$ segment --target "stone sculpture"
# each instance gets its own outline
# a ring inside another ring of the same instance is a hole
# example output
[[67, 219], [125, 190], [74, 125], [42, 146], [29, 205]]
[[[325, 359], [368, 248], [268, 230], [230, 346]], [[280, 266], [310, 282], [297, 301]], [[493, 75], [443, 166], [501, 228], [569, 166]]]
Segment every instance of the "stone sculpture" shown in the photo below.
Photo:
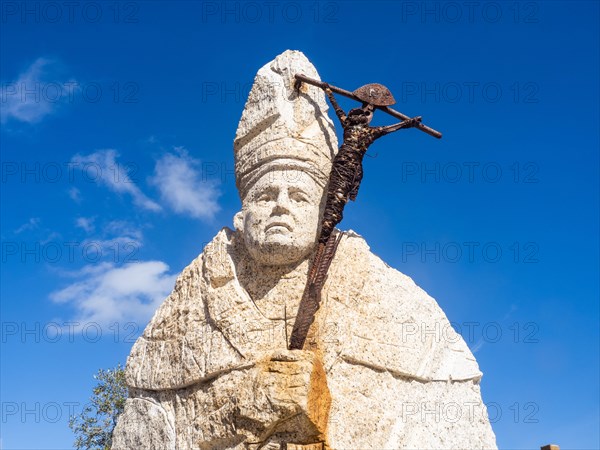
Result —
[[295, 72], [319, 79], [315, 69], [301, 52], [287, 51], [258, 71], [234, 140], [236, 180], [243, 208], [234, 218], [234, 230], [223, 228], [178, 278], [173, 293], [166, 299], [130, 352], [126, 372], [130, 395], [113, 435], [113, 449], [300, 449], [497, 448], [480, 393], [480, 372], [475, 359], [460, 336], [456, 334], [436, 302], [406, 276], [388, 266], [370, 251], [365, 241], [351, 230], [343, 233], [323, 287], [321, 304], [303, 350], [288, 350], [290, 334], [316, 246], [319, 220], [324, 208], [324, 192], [338, 143], [322, 90], [304, 85], [299, 93], [294, 90]]

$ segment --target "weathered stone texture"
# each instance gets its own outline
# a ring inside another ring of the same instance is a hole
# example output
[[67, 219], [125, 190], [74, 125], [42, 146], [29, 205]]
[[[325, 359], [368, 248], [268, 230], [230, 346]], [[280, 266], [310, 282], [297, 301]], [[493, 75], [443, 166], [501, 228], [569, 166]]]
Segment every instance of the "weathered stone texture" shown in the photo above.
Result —
[[234, 218], [235, 231], [224, 227], [178, 278], [172, 294], [164, 301], [131, 351], [125, 372], [131, 395], [114, 433], [113, 449], [289, 449], [293, 450], [434, 448], [453, 449], [497, 448], [480, 391], [481, 372], [470, 350], [452, 327], [437, 303], [408, 277], [387, 265], [371, 252], [364, 239], [352, 231], [344, 232], [323, 289], [322, 302], [303, 351], [287, 351], [289, 338], [307, 277], [309, 261], [315, 246], [318, 219], [328, 172], [337, 143], [322, 91], [293, 92], [293, 73], [301, 72], [318, 79], [316, 70], [301, 53], [287, 51], [259, 71], [236, 135], [236, 176], [244, 207]]

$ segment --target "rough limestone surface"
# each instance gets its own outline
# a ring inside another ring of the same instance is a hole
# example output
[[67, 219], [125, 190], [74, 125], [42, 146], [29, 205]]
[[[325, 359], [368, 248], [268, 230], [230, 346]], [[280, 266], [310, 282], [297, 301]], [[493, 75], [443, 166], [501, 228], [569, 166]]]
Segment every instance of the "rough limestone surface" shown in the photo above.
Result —
[[291, 162], [324, 183], [328, 180], [332, 160], [338, 146], [334, 125], [327, 114], [328, 107], [323, 92], [314, 86], [303, 84], [299, 91], [294, 89], [295, 80], [294, 75], [300, 73], [321, 80], [315, 68], [301, 52], [287, 51], [260, 69], [256, 76], [239, 123], [234, 142], [236, 182], [241, 196], [245, 195], [247, 186], [269, 170], [272, 163], [284, 164]]
[[[390, 267], [371, 252], [363, 237], [351, 231], [344, 232], [322, 293], [322, 302], [303, 351], [286, 350], [315, 245], [328, 167], [337, 145], [322, 92], [316, 91], [295, 94], [289, 75], [298, 72], [317, 78], [316, 70], [300, 52], [287, 51], [259, 71], [242, 117], [234, 145], [238, 186], [242, 200], [242, 210], [234, 219], [234, 229], [223, 228], [178, 278], [172, 294], [164, 301], [133, 348], [127, 362], [126, 377], [131, 393], [113, 435], [113, 449], [289, 449], [293, 450], [348, 449], [458, 449], [497, 448], [478, 384], [482, 375], [470, 350], [452, 327], [437, 303], [408, 277]], [[277, 82], [283, 87], [270, 92]], [[276, 142], [266, 153], [260, 151]], [[266, 97], [254, 94], [269, 91]]]

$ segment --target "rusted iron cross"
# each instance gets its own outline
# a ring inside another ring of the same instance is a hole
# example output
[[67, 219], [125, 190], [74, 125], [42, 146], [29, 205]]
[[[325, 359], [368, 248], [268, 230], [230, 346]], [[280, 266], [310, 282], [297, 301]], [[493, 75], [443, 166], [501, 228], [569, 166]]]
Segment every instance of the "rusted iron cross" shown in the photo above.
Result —
[[[340, 121], [344, 131], [344, 139], [333, 162], [328, 185], [326, 203], [323, 218], [321, 222], [317, 250], [310, 267], [307, 281], [293, 328], [290, 340], [290, 349], [302, 349], [316, 313], [320, 305], [321, 293], [328, 271], [343, 233], [333, 234], [336, 225], [342, 220], [345, 204], [350, 200], [355, 201], [363, 175], [362, 160], [369, 146], [380, 137], [404, 128], [416, 128], [436, 138], [441, 138], [441, 133], [421, 123], [421, 117], [411, 118], [390, 108], [395, 101], [391, 93], [385, 86], [378, 84], [369, 84], [351, 92], [305, 76], [301, 74], [296, 74], [296, 89], [300, 88], [302, 82], [317, 86], [325, 91]], [[370, 123], [376, 108], [403, 120], [399, 123], [387, 126], [371, 127]], [[363, 106], [350, 110], [347, 115], [336, 101], [333, 92], [337, 93], [361, 102]]]

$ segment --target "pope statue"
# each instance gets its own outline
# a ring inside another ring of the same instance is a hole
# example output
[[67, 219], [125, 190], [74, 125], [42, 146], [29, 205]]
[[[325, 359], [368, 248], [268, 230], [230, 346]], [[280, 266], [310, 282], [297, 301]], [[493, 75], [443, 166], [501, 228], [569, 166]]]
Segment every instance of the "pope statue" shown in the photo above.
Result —
[[130, 393], [113, 435], [113, 449], [307, 449], [467, 449], [497, 448], [480, 391], [481, 373], [472, 354], [435, 301], [406, 275], [392, 268], [371, 252], [363, 238], [350, 230], [343, 233], [323, 289], [321, 304], [303, 350], [288, 350], [289, 339], [316, 245], [329, 173], [338, 145], [323, 91], [308, 84], [294, 90], [294, 73], [320, 79], [314, 67], [300, 51], [286, 51], [258, 71], [234, 140], [236, 182], [243, 206], [233, 219], [234, 229], [223, 228], [178, 278], [173, 292], [161, 305], [130, 353], [125, 373]]

